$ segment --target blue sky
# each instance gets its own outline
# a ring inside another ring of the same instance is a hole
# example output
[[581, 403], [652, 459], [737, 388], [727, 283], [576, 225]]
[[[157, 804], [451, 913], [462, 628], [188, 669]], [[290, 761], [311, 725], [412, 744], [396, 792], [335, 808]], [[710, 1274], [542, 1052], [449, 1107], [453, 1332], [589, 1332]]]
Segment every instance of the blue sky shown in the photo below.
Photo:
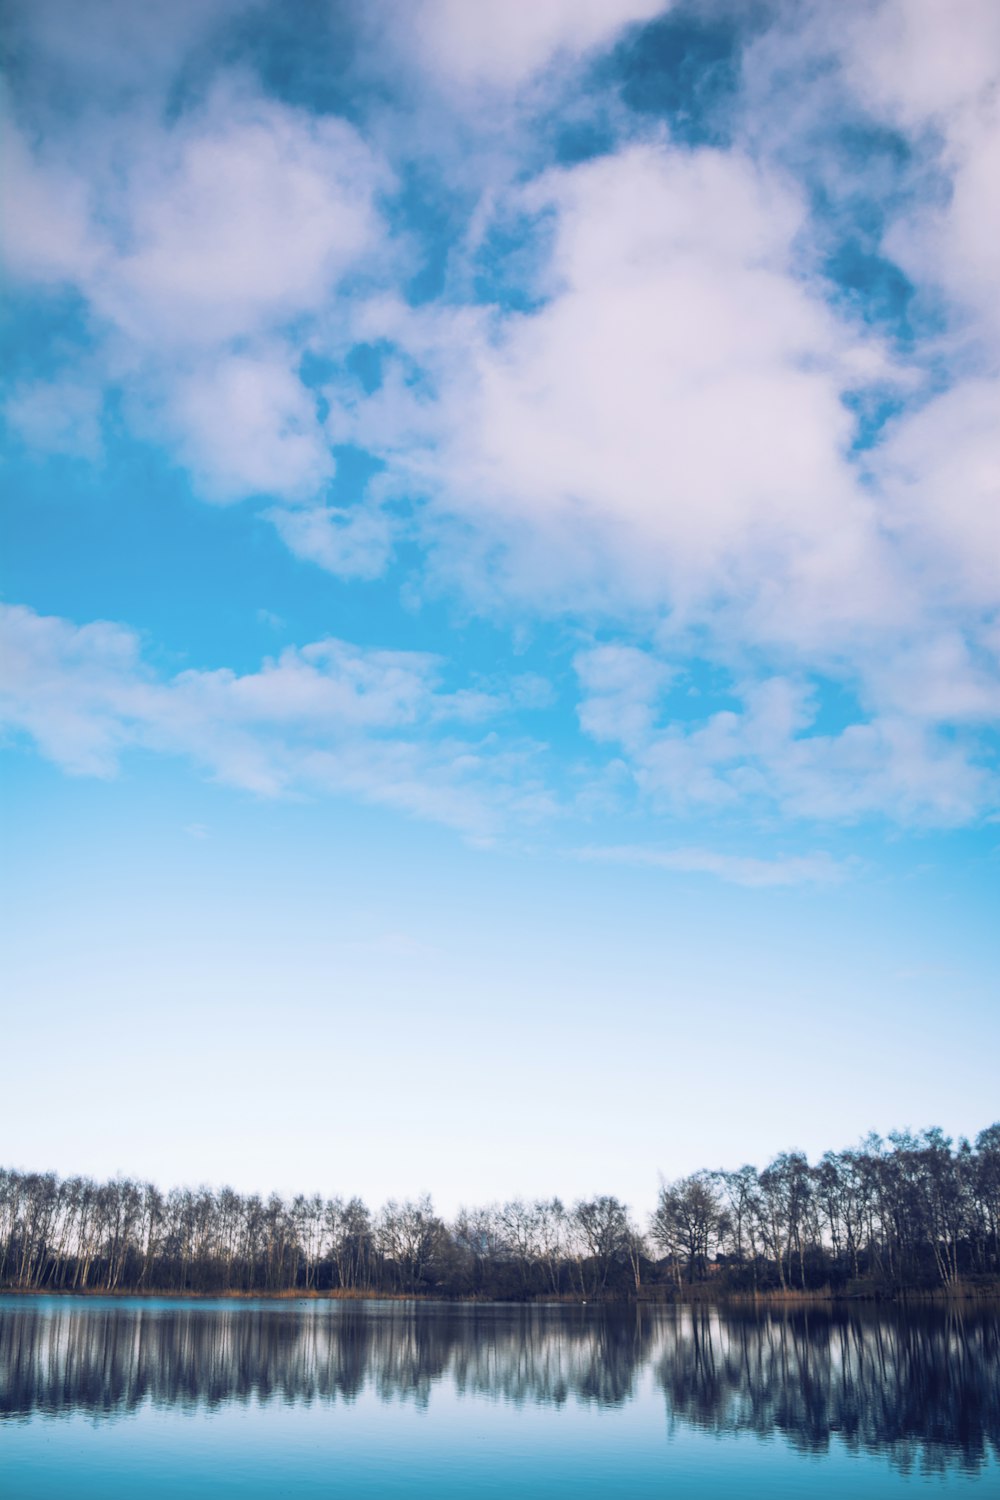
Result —
[[160, 7], [37, 0], [8, 5], [2, 94], [4, 175], [2, 713], [6, 926], [4, 1158], [20, 1166], [383, 1196], [432, 1190], [443, 1207], [518, 1193], [615, 1191], [643, 1211], [663, 1175], [849, 1144], [871, 1128], [931, 1124], [973, 1134], [997, 1115], [997, 725], [1000, 709], [999, 14], [988, 0], [850, 0], [839, 7], [646, 0], [275, 4], [209, 0]]

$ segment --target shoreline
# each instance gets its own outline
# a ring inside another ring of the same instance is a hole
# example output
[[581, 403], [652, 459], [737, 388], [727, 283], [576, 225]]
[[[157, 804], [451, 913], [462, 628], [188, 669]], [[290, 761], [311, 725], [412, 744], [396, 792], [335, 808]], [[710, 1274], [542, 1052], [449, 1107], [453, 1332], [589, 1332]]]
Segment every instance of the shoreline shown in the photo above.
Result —
[[232, 1302], [370, 1302], [430, 1302], [469, 1306], [483, 1305], [522, 1306], [598, 1306], [780, 1308], [906, 1305], [913, 1304], [936, 1305], [1000, 1302], [1000, 1282], [986, 1285], [964, 1284], [946, 1288], [875, 1288], [851, 1291], [774, 1289], [757, 1292], [712, 1291], [699, 1287], [678, 1290], [655, 1285], [623, 1297], [564, 1295], [515, 1298], [452, 1296], [430, 1292], [382, 1292], [352, 1289], [257, 1291], [231, 1290], [208, 1291], [184, 1290], [73, 1288], [0, 1288], [0, 1297], [86, 1299], [110, 1299], [123, 1301]]

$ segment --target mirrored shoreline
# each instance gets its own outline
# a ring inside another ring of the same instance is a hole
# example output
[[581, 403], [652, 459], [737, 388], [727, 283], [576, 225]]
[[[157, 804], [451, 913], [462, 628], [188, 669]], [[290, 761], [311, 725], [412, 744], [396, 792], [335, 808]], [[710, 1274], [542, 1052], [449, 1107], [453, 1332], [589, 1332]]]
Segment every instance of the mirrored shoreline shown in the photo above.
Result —
[[871, 1455], [882, 1454], [896, 1467], [976, 1472], [1000, 1456], [1000, 1319], [994, 1310], [834, 1311], [811, 1308], [779, 1313], [696, 1308], [622, 1308], [362, 1302], [223, 1303], [119, 1302], [0, 1298], [0, 1421], [84, 1414], [100, 1420], [134, 1412], [146, 1405], [195, 1411], [235, 1403], [350, 1403], [367, 1391], [386, 1402], [432, 1403], [436, 1388], [518, 1404], [623, 1406], [650, 1386], [664, 1404], [665, 1421], [723, 1435], [779, 1436], [801, 1453], [823, 1454], [835, 1441]]

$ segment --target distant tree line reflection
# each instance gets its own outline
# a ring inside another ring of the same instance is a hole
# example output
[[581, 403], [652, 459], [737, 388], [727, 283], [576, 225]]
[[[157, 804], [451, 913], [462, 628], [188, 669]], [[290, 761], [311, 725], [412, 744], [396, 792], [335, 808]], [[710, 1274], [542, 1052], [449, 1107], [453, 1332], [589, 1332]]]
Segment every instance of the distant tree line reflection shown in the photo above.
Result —
[[1000, 1326], [995, 1316], [929, 1309], [916, 1313], [800, 1310], [787, 1314], [726, 1313], [702, 1307], [648, 1308], [372, 1303], [200, 1304], [69, 1302], [55, 1299], [8, 1304], [0, 1318], [0, 1416], [11, 1418], [82, 1411], [95, 1416], [126, 1413], [143, 1405], [210, 1407], [233, 1401], [351, 1402], [369, 1390], [385, 1401], [428, 1402], [443, 1382], [461, 1394], [482, 1394], [518, 1403], [619, 1405], [635, 1397], [639, 1375], [650, 1368], [664, 1396], [667, 1421], [715, 1431], [781, 1435], [803, 1452], [822, 1452], [834, 1440], [924, 1470], [958, 1464], [972, 1472], [1000, 1453]]
[[566, 1206], [558, 1199], [507, 1202], [462, 1211], [450, 1224], [437, 1215], [430, 1199], [387, 1203], [374, 1212], [359, 1199], [246, 1195], [229, 1188], [161, 1191], [154, 1185], [128, 1179], [97, 1183], [87, 1178], [0, 1170], [0, 1286], [24, 1290], [234, 1292], [332, 1291], [524, 1299], [559, 1296], [601, 1298], [708, 1283], [720, 1291], [951, 1287], [966, 1279], [1000, 1277], [1000, 1123], [954, 1144], [939, 1130], [868, 1137], [858, 1149], [827, 1153], [816, 1165], [797, 1152], [783, 1153], [762, 1170], [704, 1171], [662, 1187], [649, 1225], [638, 1225], [617, 1197], [605, 1195]]

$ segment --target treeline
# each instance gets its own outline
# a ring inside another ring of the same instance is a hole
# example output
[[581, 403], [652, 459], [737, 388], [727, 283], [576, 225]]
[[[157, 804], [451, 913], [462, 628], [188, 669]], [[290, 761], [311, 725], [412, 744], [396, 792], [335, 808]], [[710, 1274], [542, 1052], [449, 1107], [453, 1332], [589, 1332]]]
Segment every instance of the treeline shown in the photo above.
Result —
[[464, 1208], [450, 1224], [436, 1213], [430, 1198], [389, 1202], [374, 1212], [359, 1199], [243, 1195], [229, 1188], [161, 1191], [154, 1185], [121, 1178], [104, 1182], [0, 1169], [0, 1287], [42, 1291], [419, 1294], [510, 1299], [631, 1295], [707, 1284], [721, 1292], [952, 1288], [966, 1280], [1000, 1278], [1000, 1123], [955, 1144], [939, 1130], [868, 1137], [859, 1148], [826, 1155], [814, 1166], [799, 1152], [783, 1153], [762, 1170], [704, 1171], [663, 1186], [650, 1222], [641, 1227], [617, 1198], [605, 1195], [566, 1206], [557, 1198]]

